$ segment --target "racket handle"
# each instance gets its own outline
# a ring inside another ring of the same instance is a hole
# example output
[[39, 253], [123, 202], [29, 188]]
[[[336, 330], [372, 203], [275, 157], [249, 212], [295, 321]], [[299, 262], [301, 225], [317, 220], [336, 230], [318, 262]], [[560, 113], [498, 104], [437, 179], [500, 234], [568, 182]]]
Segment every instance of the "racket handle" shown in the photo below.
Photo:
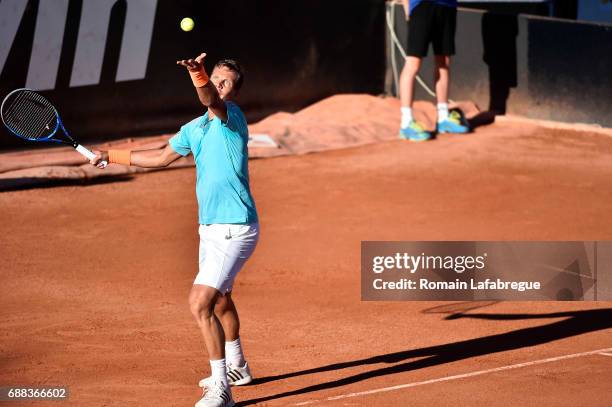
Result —
[[[75, 147], [75, 148], [77, 152], [78, 152], [89, 159], [90, 160], [94, 158], [95, 158], [95, 154], [91, 151], [85, 147], [79, 144]], [[101, 161], [100, 163], [102, 164], [102, 168], [104, 168], [108, 165], [107, 161]]]

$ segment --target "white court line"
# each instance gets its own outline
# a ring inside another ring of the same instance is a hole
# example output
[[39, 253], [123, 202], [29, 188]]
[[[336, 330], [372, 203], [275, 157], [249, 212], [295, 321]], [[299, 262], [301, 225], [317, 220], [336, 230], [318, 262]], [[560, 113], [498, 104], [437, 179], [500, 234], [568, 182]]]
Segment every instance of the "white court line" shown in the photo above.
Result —
[[576, 358], [584, 356], [599, 354], [604, 354], [612, 351], [612, 348], [606, 348], [592, 351], [566, 355], [527, 362], [478, 371], [423, 381], [410, 383], [388, 387], [330, 397], [323, 399], [307, 401], [294, 404], [296, 406], [300, 406], [322, 402], [379, 393], [419, 386], [429, 384], [472, 377], [485, 374], [503, 371], [541, 364], [549, 363], [561, 360]]
[[612, 356], [612, 353], [600, 352], [599, 354], [601, 355], [608, 356]]

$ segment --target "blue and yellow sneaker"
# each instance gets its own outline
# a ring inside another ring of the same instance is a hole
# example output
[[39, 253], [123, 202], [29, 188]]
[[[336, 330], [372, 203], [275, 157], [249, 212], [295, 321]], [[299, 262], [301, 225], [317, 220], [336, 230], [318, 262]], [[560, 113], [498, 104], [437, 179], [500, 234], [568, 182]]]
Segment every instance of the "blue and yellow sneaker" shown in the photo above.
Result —
[[463, 119], [460, 113], [455, 110], [449, 111], [449, 116], [447, 120], [442, 121], [437, 124], [437, 131], [440, 133], [467, 133], [470, 131], [469, 128]]
[[409, 140], [415, 142], [419, 142], [428, 140], [431, 138], [431, 134], [425, 130], [420, 124], [413, 120], [410, 123], [408, 127], [402, 128], [401, 127], [399, 136], [400, 138]]

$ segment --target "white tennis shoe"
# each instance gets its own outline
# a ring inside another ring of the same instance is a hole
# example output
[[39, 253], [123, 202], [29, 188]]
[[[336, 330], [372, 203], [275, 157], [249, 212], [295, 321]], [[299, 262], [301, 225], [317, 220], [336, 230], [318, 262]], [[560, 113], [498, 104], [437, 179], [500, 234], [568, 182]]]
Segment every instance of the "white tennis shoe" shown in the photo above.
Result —
[[[230, 386], [239, 386], [249, 384], [253, 379], [247, 362], [246, 361], [244, 367], [236, 367], [230, 364], [226, 367], [228, 382]], [[200, 380], [199, 387], [206, 388], [213, 383], [213, 376]]]
[[230, 385], [237, 386], [245, 385], [250, 383], [253, 379], [247, 362], [246, 361], [243, 367], [234, 366], [230, 364], [227, 367], [227, 371], [228, 381]]
[[234, 407], [235, 405], [229, 386], [225, 387], [222, 383], [209, 380], [204, 387], [204, 397], [196, 403], [194, 407]]

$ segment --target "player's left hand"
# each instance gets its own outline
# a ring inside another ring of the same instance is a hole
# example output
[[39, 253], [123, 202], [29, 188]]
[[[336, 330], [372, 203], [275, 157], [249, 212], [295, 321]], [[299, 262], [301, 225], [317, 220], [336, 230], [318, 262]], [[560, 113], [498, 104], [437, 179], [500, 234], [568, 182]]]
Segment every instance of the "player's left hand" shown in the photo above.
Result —
[[203, 69], [203, 61], [207, 54], [202, 52], [199, 56], [194, 59], [189, 59], [176, 61], [177, 65], [181, 65], [185, 67], [190, 71], [198, 71], [202, 69]]

